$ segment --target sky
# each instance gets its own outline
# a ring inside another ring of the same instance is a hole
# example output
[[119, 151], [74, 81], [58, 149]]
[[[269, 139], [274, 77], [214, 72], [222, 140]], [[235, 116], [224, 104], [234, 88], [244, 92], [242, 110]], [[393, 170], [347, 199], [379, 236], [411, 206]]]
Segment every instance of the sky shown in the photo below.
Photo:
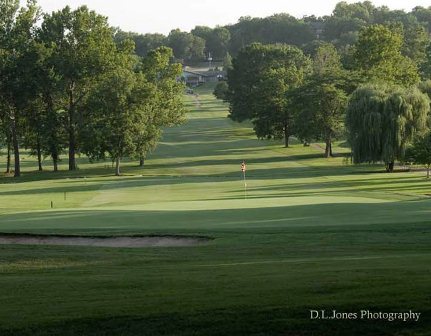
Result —
[[[278, 13], [288, 13], [296, 17], [300, 18], [306, 15], [312, 15], [321, 16], [330, 14], [339, 0], [201, 0], [153, 0], [149, 1], [143, 0], [38, 0], [39, 4], [45, 12], [49, 12], [60, 9], [67, 5], [73, 8], [83, 4], [103, 15], [107, 16], [111, 25], [126, 31], [132, 31], [140, 33], [159, 33], [168, 34], [170, 30], [177, 28], [182, 30], [189, 31], [197, 25], [204, 25], [212, 27], [237, 22], [241, 16], [263, 17]], [[385, 5], [392, 9], [403, 9], [409, 11], [416, 6], [422, 6], [427, 7], [431, 5], [430, 0], [373, 0], [373, 4], [377, 6]], [[350, 4], [359, 0], [348, 1]]]

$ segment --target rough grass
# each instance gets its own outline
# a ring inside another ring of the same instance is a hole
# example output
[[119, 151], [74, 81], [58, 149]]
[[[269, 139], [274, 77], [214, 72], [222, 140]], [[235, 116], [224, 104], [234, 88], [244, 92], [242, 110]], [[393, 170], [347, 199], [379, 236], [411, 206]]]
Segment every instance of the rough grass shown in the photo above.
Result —
[[[0, 177], [0, 232], [16, 233], [91, 235], [190, 235], [215, 237], [208, 245], [188, 248], [158, 248], [137, 250], [81, 247], [33, 246], [0, 246], [0, 335], [374, 335], [430, 335], [431, 245], [430, 202], [431, 186], [422, 172], [385, 174], [382, 166], [352, 166], [344, 156], [347, 150], [343, 144], [335, 148], [339, 157], [325, 160], [318, 146], [304, 147], [297, 143], [287, 150], [278, 142], [255, 140], [249, 124], [237, 124], [226, 119], [227, 107], [210, 96], [211, 86], [199, 90], [200, 108], [190, 96], [186, 98], [191, 110], [187, 124], [166, 131], [163, 142], [141, 170], [134, 162], [126, 162], [122, 178], [115, 178], [110, 163], [90, 164], [81, 157], [79, 172], [37, 173], [34, 159], [24, 155], [24, 176], [17, 180], [7, 177]], [[353, 312], [363, 309], [390, 312], [414, 310], [423, 313], [420, 322], [350, 321], [309, 321], [309, 309], [323, 309]], [[242, 160], [248, 161], [248, 188], [245, 196], [240, 167]]]

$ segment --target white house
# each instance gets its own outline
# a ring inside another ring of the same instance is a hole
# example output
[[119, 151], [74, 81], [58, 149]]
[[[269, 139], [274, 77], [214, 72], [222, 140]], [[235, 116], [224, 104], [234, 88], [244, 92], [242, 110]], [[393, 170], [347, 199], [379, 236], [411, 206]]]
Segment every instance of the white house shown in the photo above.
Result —
[[225, 73], [222, 71], [201, 71], [189, 70], [186, 68], [184, 68], [182, 74], [181, 79], [189, 86], [194, 87], [204, 83], [212, 82], [216, 82], [223, 79], [225, 77]]

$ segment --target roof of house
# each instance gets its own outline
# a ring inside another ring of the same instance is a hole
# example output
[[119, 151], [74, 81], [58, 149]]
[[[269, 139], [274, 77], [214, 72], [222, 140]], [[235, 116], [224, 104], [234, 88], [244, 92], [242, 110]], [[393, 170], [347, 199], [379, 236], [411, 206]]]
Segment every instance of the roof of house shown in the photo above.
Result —
[[226, 72], [224, 71], [202, 71], [190, 70], [186, 68], [184, 68], [183, 71], [183, 73], [187, 73], [195, 75], [197, 75], [205, 77], [214, 77], [220, 75], [226, 76]]
[[193, 71], [187, 70], [183, 70], [183, 73], [187, 73], [195, 75], [207, 77], [211, 75], [209, 75], [204, 73]]

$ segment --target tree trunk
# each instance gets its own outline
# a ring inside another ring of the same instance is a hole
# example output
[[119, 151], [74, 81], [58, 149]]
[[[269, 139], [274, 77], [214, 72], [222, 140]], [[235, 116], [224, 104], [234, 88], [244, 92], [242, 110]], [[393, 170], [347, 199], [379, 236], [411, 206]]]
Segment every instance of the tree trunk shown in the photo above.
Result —
[[431, 178], [430, 177], [430, 165], [428, 165], [427, 168], [427, 179]]
[[141, 157], [140, 160], [139, 165], [140, 167], [144, 167], [145, 163], [145, 158]]
[[20, 163], [20, 159], [19, 144], [17, 130], [17, 126], [16, 115], [12, 122], [12, 138], [14, 154], [14, 177], [19, 177], [21, 176]]
[[7, 158], [6, 169], [6, 173], [9, 174], [11, 170], [11, 140], [9, 136], [8, 135], [7, 144]]
[[54, 172], [58, 172], [58, 155], [57, 153], [53, 153], [52, 156], [54, 171]]
[[75, 122], [75, 111], [74, 90], [74, 86], [73, 82], [70, 86], [69, 91], [69, 112], [68, 110], [69, 118], [69, 131], [68, 129], [69, 135], [69, 171], [73, 171], [77, 169], [76, 162], [76, 145]]
[[120, 157], [117, 157], [116, 160], [116, 171], [115, 175], [118, 176], [120, 176]]
[[76, 170], [76, 157], [75, 148], [76, 144], [75, 139], [75, 135], [73, 130], [70, 130], [69, 135], [69, 171], [73, 171]]
[[285, 144], [285, 148], [288, 148], [289, 146], [289, 136], [290, 138], [289, 129], [287, 123], [285, 123], [284, 128], [284, 136]]
[[39, 171], [43, 171], [42, 162], [42, 157], [40, 141], [39, 137], [38, 136], [37, 143], [37, 151], [38, 165], [38, 169]]
[[331, 138], [327, 138], [325, 142], [326, 143], [325, 154], [325, 158], [330, 158], [332, 155], [332, 143]]
[[[51, 142], [50, 151], [51, 157], [53, 161], [53, 170], [54, 172], [58, 172], [58, 160], [59, 162], [58, 147], [59, 141], [54, 131], [50, 135], [49, 142]], [[45, 93], [44, 98], [46, 106], [46, 112], [48, 116], [54, 120], [58, 117], [55, 116], [53, 97], [49, 91]]]
[[394, 170], [394, 162], [388, 162], [390, 163], [386, 163], [386, 171], [390, 173], [392, 173]]

